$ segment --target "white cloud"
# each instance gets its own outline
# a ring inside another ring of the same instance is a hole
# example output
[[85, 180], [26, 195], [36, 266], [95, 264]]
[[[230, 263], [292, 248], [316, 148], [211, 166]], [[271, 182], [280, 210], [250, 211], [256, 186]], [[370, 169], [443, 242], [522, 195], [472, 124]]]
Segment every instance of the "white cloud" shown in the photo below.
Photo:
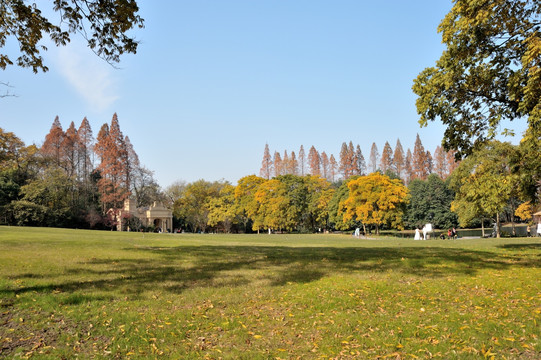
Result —
[[93, 53], [90, 49], [78, 44], [77, 45], [72, 43], [67, 46], [58, 48], [56, 63], [59, 72], [87, 103], [96, 110], [100, 112], [108, 109], [118, 98], [116, 94], [117, 88], [116, 80], [113, 75], [114, 69], [108, 64]]

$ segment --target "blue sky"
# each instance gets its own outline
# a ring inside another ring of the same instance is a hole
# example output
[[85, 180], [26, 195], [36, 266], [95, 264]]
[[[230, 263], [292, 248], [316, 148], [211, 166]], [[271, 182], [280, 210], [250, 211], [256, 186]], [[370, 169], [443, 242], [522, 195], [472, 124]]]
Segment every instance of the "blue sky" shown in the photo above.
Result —
[[[420, 129], [415, 108], [415, 97], [411, 90], [413, 80], [423, 68], [433, 65], [444, 50], [436, 27], [452, 6], [451, 0], [381, 1], [338, 0], [334, 1], [306, 0], [150, 1], [139, 1], [141, 15], [145, 20], [145, 28], [133, 33], [141, 43], [137, 54], [124, 56], [118, 70], [114, 69], [89, 51], [81, 39], [75, 38], [69, 46], [61, 48], [50, 46], [45, 58], [50, 72], [35, 75], [30, 70], [11, 67], [0, 73], [0, 81], [9, 82], [16, 97], [0, 99], [0, 127], [13, 132], [27, 143], [41, 144], [57, 114], [65, 130], [73, 120], [78, 127], [84, 116], [88, 118], [96, 135], [102, 124], [111, 120], [113, 113], [117, 113], [122, 131], [129, 136], [142, 163], [155, 173], [155, 177], [163, 188], [177, 180], [192, 181], [203, 179], [211, 181], [225, 179], [235, 184], [240, 177], [259, 173], [264, 146], [268, 143], [271, 151], [297, 151], [302, 143], [307, 151], [311, 146], [338, 157], [342, 142], [358, 143], [367, 159], [373, 141], [382, 150], [387, 140], [393, 148], [399, 137], [404, 148], [412, 148], [418, 132], [426, 149], [432, 152], [441, 143], [443, 128], [438, 122]], [[12, 41], [2, 51], [14, 54]]]

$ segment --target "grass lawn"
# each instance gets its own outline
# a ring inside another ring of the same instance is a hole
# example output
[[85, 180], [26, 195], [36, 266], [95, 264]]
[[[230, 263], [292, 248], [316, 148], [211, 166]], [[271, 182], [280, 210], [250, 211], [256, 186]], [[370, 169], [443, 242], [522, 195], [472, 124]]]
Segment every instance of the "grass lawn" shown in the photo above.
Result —
[[326, 359], [330, 358], [453, 359], [541, 359], [541, 243], [540, 238], [439, 240], [419, 241], [400, 239], [359, 240], [339, 235], [236, 235], [148, 234], [56, 229], [0, 227], [0, 358], [93, 358]]

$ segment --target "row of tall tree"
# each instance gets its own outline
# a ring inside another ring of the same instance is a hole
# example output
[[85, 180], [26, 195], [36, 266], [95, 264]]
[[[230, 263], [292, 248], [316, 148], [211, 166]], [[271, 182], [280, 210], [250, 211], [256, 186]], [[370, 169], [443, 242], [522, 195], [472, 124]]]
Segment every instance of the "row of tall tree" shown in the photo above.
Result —
[[[459, 225], [463, 227], [495, 225], [495, 235], [500, 236], [502, 222], [530, 221], [538, 203], [540, 188], [539, 175], [527, 165], [530, 142], [525, 140], [518, 146], [496, 141], [490, 142], [459, 164], [455, 163], [441, 175], [436, 170], [429, 174], [409, 176], [408, 184], [392, 169], [386, 168], [386, 175], [381, 169], [367, 175], [353, 174], [345, 180], [332, 181], [321, 174], [312, 175], [282, 174], [268, 178], [252, 175], [241, 178], [236, 186], [226, 182], [208, 182], [201, 180], [190, 184], [180, 183], [169, 188], [168, 192], [175, 215], [181, 226], [189, 231], [260, 231], [264, 230], [313, 232], [321, 229], [347, 231], [357, 227], [364, 227], [366, 231], [384, 229], [412, 229], [431, 222], [436, 228], [445, 229]], [[307, 172], [315, 170], [309, 166]]]
[[130, 195], [134, 196], [139, 207], [147, 205], [161, 196], [160, 188], [154, 179], [152, 172], [142, 166], [128, 136], [124, 136], [120, 128], [118, 117], [114, 114], [110, 124], [103, 124], [95, 139], [89, 122], [85, 117], [78, 128], [73, 121], [64, 132], [58, 116], [54, 121], [41, 146], [32, 145], [27, 146], [13, 133], [0, 130], [0, 206], [3, 215], [0, 221], [7, 224], [74, 227], [112, 227], [118, 219], [110, 216], [116, 212], [107, 210], [121, 208], [125, 199]]
[[320, 153], [315, 147], [311, 146], [306, 157], [303, 145], [301, 145], [297, 156], [294, 151], [289, 152], [285, 150], [282, 155], [276, 150], [272, 156], [268, 144], [265, 145], [260, 173], [261, 177], [268, 179], [277, 176], [289, 174], [304, 176], [305, 174], [318, 175], [332, 182], [348, 179], [353, 176], [359, 176], [378, 171], [385, 173], [392, 173], [404, 180], [406, 184], [415, 178], [424, 180], [432, 173], [438, 174], [442, 179], [446, 179], [458, 165], [455, 160], [453, 151], [445, 151], [441, 146], [437, 147], [433, 155], [425, 149], [418, 134], [414, 146], [413, 152], [408, 148], [405, 153], [399, 138], [397, 140], [394, 151], [388, 141], [384, 145], [381, 155], [376, 144], [372, 143], [369, 159], [367, 163], [359, 145], [354, 146], [352, 141], [342, 144], [338, 160], [338, 162], [333, 154], [328, 155], [325, 151]]

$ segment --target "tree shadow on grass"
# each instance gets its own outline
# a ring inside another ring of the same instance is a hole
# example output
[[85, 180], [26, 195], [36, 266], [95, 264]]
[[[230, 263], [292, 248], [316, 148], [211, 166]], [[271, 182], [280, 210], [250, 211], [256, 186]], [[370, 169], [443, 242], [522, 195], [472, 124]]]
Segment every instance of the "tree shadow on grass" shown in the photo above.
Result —
[[529, 249], [534, 250], [541, 250], [541, 243], [528, 243], [524, 244], [508, 244], [500, 245], [499, 248], [511, 250], [525, 250]]
[[[449, 248], [424, 248], [414, 247], [390, 248], [285, 247], [261, 246], [180, 246], [176, 247], [141, 247], [125, 248], [127, 258], [107, 259], [94, 258], [64, 270], [62, 274], [46, 277], [27, 273], [13, 276], [13, 278], [34, 278], [46, 281], [43, 285], [24, 286], [20, 288], [0, 291], [4, 293], [96, 291], [130, 295], [137, 295], [146, 291], [159, 290], [177, 293], [196, 288], [232, 288], [264, 281], [274, 287], [292, 283], [309, 283], [337, 273], [382, 273], [390, 270], [410, 276], [435, 278], [452, 275], [473, 275], [484, 269], [504, 270], [513, 266], [526, 267], [541, 267], [541, 259], [532, 255], [525, 258], [523, 253], [505, 253]], [[61, 276], [72, 280], [63, 281]], [[129, 257], [136, 254], [137, 258]]]

